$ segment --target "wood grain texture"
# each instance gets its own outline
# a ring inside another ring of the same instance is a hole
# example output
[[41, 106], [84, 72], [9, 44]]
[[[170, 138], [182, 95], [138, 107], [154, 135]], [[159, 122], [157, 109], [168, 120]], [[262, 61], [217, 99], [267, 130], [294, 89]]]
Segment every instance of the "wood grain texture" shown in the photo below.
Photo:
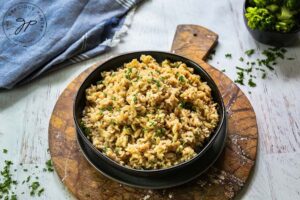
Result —
[[125, 186], [106, 178], [88, 164], [81, 152], [77, 143], [72, 113], [72, 106], [75, 94], [78, 88], [87, 75], [100, 64], [94, 65], [82, 73], [74, 80], [70, 83], [58, 99], [52, 114], [49, 127], [49, 144], [51, 156], [56, 170], [62, 181], [76, 198], [83, 200], [88, 199], [131, 199], [178, 199], [182, 200], [187, 199], [216, 199], [220, 200], [225, 199], [232, 199], [242, 188], [246, 182], [255, 163], [258, 137], [257, 127], [255, 114], [251, 105], [247, 98], [239, 88], [225, 75], [202, 60], [206, 57], [207, 53], [217, 41], [217, 35], [209, 30], [200, 27], [192, 26], [184, 26], [182, 25], [178, 27], [173, 44], [172, 51], [178, 54], [191, 58], [200, 64], [213, 78], [217, 84], [223, 96], [228, 114], [228, 124], [229, 126], [228, 137], [224, 151], [214, 166], [199, 178], [185, 185], [178, 187], [165, 190], [149, 190], [137, 189]]
[[195, 25], [178, 25], [173, 42], [172, 46], [171, 48], [172, 52], [180, 52], [179, 54], [186, 57], [195, 57], [201, 60], [205, 60], [209, 53], [210, 53], [211, 49], [213, 49], [217, 43], [218, 39], [218, 35], [215, 33], [203, 27]]

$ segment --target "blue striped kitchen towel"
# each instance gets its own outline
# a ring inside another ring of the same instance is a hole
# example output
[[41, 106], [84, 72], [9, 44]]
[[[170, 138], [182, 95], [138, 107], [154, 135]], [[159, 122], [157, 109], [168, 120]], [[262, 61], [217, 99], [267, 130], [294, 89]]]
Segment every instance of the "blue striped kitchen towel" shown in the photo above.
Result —
[[0, 22], [3, 26], [0, 30], [0, 88], [10, 89], [14, 87], [28, 82], [45, 73], [91, 58], [104, 52], [119, 40], [126, 27], [126, 17], [130, 9], [143, 0], [54, 0], [50, 1], [38, 0], [33, 0], [26, 2], [23, 0], [2, 1], [0, 8]]

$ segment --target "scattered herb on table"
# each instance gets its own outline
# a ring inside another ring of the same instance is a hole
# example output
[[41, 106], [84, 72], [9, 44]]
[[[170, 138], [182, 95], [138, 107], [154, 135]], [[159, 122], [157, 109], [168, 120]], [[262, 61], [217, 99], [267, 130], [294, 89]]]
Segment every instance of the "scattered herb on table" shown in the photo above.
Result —
[[256, 83], [254, 83], [251, 77], [248, 81], [248, 85], [251, 87], [256, 87]]
[[228, 58], [232, 58], [232, 54], [228, 53], [224, 55], [226, 56], [224, 57]]
[[233, 82], [243, 85], [244, 85], [244, 80], [245, 76], [244, 78], [244, 72], [243, 71], [240, 71], [238, 72], [237, 73], [238, 78]]
[[[245, 72], [248, 74], [251, 73], [253, 68], [251, 67], [246, 69], [245, 68]], [[250, 76], [252, 76], [251, 74]]]
[[7, 149], [3, 149], [2, 151], [5, 155], [6, 153], [7, 155], [8, 151]]
[[52, 161], [51, 159], [45, 162], [47, 171], [49, 172], [53, 172], [54, 171]]
[[41, 187], [39, 182], [35, 181], [34, 182], [33, 181], [29, 187], [31, 191], [30, 190], [30, 195], [33, 196], [37, 195], [39, 196], [44, 192], [44, 188]]
[[246, 69], [236, 66], [236, 69], [242, 71], [244, 71]]
[[29, 182], [31, 178], [31, 176], [28, 176], [26, 180], [26, 182]]
[[16, 196], [13, 194], [15, 193], [11, 191], [13, 186], [13, 185], [17, 185], [17, 181], [13, 179], [11, 172], [11, 166], [13, 165], [12, 161], [6, 160], [4, 162], [4, 166], [0, 173], [1, 174], [0, 178], [1, 182], [0, 183], [0, 199], [4, 198], [6, 200], [12, 200], [16, 199]]
[[44, 192], [44, 188], [40, 188], [42, 189], [39, 189], [38, 194], [38, 196], [42, 196], [40, 195]]
[[[242, 67], [236, 66], [237, 73], [237, 78], [235, 79], [235, 83], [237, 83], [241, 85], [245, 85], [246, 82], [248, 86], [252, 87], [256, 87], [257, 84], [252, 80], [257, 78], [257, 76], [262, 77], [260, 78], [265, 79], [267, 76], [268, 71], [273, 71], [275, 66], [277, 63], [278, 59], [294, 60], [295, 59], [290, 57], [285, 59], [285, 55], [288, 51], [284, 48], [271, 47], [266, 49], [261, 52], [259, 52], [260, 58], [258, 58], [254, 61], [250, 58], [255, 52], [255, 50], [253, 49], [246, 50], [244, 53], [250, 60], [245, 60], [245, 58], [240, 56], [239, 61], [243, 62], [245, 66]], [[232, 57], [232, 54], [225, 54], [225, 57]], [[225, 68], [220, 71], [225, 72]]]
[[255, 53], [255, 50], [253, 49], [248, 49], [250, 50], [246, 50], [245, 53], [248, 57], [249, 57]]
[[[5, 159], [3, 168], [0, 172], [0, 199], [7, 200], [17, 200], [18, 198], [14, 191], [18, 189], [17, 187], [18, 183], [17, 181], [13, 179], [13, 175], [11, 172], [11, 168], [13, 165], [12, 161], [6, 160]], [[40, 184], [37, 180], [39, 179], [39, 177], [35, 177], [36, 180], [30, 183], [31, 179], [32, 181], [32, 177], [30, 174], [26, 179], [22, 181], [22, 185], [26, 183], [31, 185], [27, 185], [30, 190], [30, 195], [33, 196], [41, 196], [45, 190]], [[52, 172], [53, 170], [52, 160], [49, 160], [47, 161], [46, 162], [46, 166], [45, 170], [48, 171]], [[24, 173], [29, 171], [27, 169], [23, 169]], [[23, 163], [20, 163], [19, 166], [23, 167]], [[18, 171], [16, 169], [12, 171], [14, 172]], [[22, 192], [21, 195], [25, 194], [25, 192]], [[36, 169], [39, 166], [35, 166]], [[35, 173], [32, 174], [35, 175]]]

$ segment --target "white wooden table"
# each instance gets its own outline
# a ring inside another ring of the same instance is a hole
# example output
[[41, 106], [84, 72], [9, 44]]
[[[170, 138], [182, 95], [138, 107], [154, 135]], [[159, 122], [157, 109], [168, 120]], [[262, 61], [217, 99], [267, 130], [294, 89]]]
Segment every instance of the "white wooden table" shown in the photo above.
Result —
[[[232, 79], [236, 78], [235, 66], [239, 64], [238, 57], [244, 56], [243, 51], [250, 49], [263, 49], [267, 46], [255, 42], [248, 33], [244, 24], [242, 16], [242, 0], [152, 0], [146, 2], [138, 8], [131, 27], [127, 35], [119, 45], [111, 51], [95, 58], [53, 73], [49, 75], [20, 88], [0, 93], [0, 168], [4, 165], [4, 160], [8, 159], [14, 162], [14, 168], [18, 168], [15, 178], [20, 182], [30, 175], [39, 176], [39, 180], [45, 191], [43, 195], [37, 199], [61, 200], [74, 198], [66, 190], [56, 174], [42, 172], [45, 161], [49, 159], [48, 149], [48, 124], [51, 113], [57, 99], [67, 84], [81, 72], [92, 64], [117, 54], [129, 51], [142, 50], [160, 50], [169, 51], [177, 24], [197, 24], [207, 27], [220, 35], [215, 58], [209, 63], [220, 69], [226, 69], [226, 74]], [[293, 61], [285, 61], [279, 62], [275, 73], [270, 73], [266, 80], [257, 79], [257, 88], [250, 88], [246, 86], [241, 87], [250, 100], [256, 112], [259, 130], [259, 147], [257, 163], [251, 180], [237, 199], [252, 199], [259, 200], [278, 199], [293, 200], [300, 199], [300, 68], [299, 64], [300, 58], [300, 47], [298, 43], [298, 47], [288, 48], [288, 56], [297, 58]], [[19, 185], [17, 191], [19, 199], [31, 199], [26, 184]], [[232, 53], [233, 59], [225, 59], [225, 53]], [[2, 153], [3, 147], [9, 150], [7, 154]], [[24, 168], [28, 168], [28, 172], [23, 172]], [[20, 167], [18, 163], [25, 163]], [[252, 91], [251, 95], [247, 91]], [[40, 168], [35, 168], [36, 164]]]

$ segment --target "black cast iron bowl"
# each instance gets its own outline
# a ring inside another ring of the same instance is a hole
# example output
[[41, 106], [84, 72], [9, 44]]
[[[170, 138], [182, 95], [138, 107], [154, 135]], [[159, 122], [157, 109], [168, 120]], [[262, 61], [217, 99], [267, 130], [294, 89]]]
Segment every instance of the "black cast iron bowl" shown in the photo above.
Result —
[[[91, 72], [81, 85], [76, 95], [73, 107], [73, 112], [74, 120], [77, 132], [77, 140], [85, 156], [90, 163], [104, 175], [117, 181], [132, 186], [146, 188], [164, 188], [171, 187], [185, 183], [195, 178], [204, 172], [213, 164], [220, 154], [224, 146], [227, 132], [227, 125], [226, 112], [222, 97], [214, 81], [203, 68], [191, 60], [181, 56], [167, 52], [151, 51], [143, 51], [139, 52], [134, 52], [121, 55], [112, 58], [98, 66], [93, 72]], [[80, 120], [82, 116], [82, 112], [86, 104], [85, 91], [92, 84], [96, 84], [97, 81], [101, 80], [101, 72], [106, 71], [115, 70], [120, 67], [125, 63], [129, 62], [133, 59], [138, 58], [143, 54], [150, 55], [160, 62], [167, 59], [173, 62], [177, 61], [181, 61], [185, 63], [190, 67], [194, 68], [194, 73], [201, 75], [201, 80], [206, 82], [212, 90], [212, 96], [214, 101], [218, 104], [217, 108], [220, 119], [218, 124], [211, 136], [207, 141], [203, 148], [198, 151], [196, 156], [190, 160], [169, 168], [153, 170], [140, 170], [121, 165], [108, 157], [92, 145], [91, 141], [87, 138], [80, 126]]]
[[299, 40], [300, 31], [300, 27], [296, 28], [290, 32], [286, 33], [274, 31], [252, 30], [248, 25], [248, 21], [246, 17], [245, 18], [246, 9], [248, 6], [248, 0], [245, 0], [243, 10], [243, 16], [246, 27], [249, 32], [255, 40], [264, 44], [270, 45], [278, 47], [284, 47], [296, 45]]

